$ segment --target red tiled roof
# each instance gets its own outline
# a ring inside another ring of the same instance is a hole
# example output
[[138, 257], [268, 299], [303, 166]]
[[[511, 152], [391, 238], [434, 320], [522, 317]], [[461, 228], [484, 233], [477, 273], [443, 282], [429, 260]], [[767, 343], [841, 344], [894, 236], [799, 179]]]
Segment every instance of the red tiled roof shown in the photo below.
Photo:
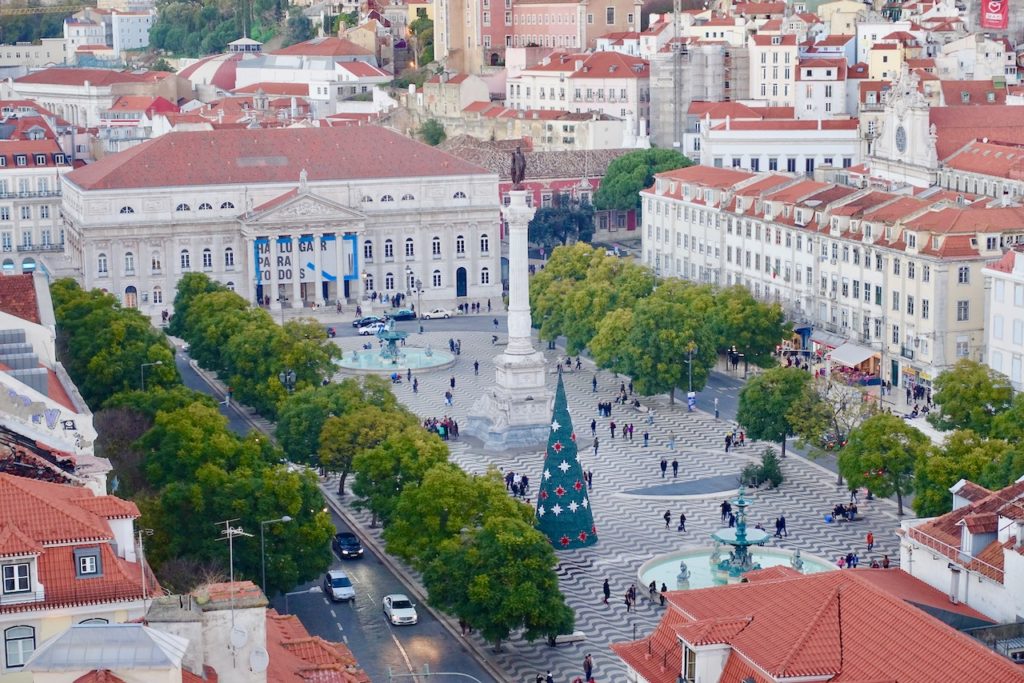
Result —
[[[874, 583], [864, 575], [869, 572], [898, 570], [857, 570], [818, 573], [804, 576], [669, 593], [670, 610], [649, 639], [611, 646], [614, 651], [652, 683], [670, 682], [678, 675], [681, 660], [677, 646], [665, 669], [659, 667], [668, 643], [662, 644], [669, 630], [674, 636], [684, 625], [747, 619], [749, 623], [728, 640], [734, 658], [739, 655], [750, 664], [732, 662], [730, 670], [757, 669], [775, 678], [816, 677], [836, 682], [898, 681], [902, 683], [933, 683], [940, 680], [996, 681], [1007, 683], [1024, 681], [1024, 671], [1008, 660]], [[722, 677], [718, 680], [736, 683], [741, 679]]]
[[740, 15], [758, 14], [780, 14], [784, 13], [786, 6], [786, 2], [747, 2], [735, 4], [735, 12]]
[[108, 110], [113, 111], [173, 112], [179, 111], [179, 107], [162, 97], [134, 96], [120, 96]]
[[711, 167], [695, 165], [686, 168], [667, 171], [657, 174], [655, 178], [660, 178], [694, 184], [704, 187], [710, 187], [722, 189], [727, 188], [754, 177], [752, 173], [736, 169]]
[[112, 536], [109, 526], [101, 517], [86, 510], [72, 499], [86, 497], [89, 490], [79, 487], [57, 485], [0, 473], [0, 518], [16, 526], [31, 539], [42, 544], [68, 542], [108, 541]]
[[8, 556], [29, 555], [37, 555], [42, 552], [42, 545], [27, 536], [16, 527], [5, 523], [0, 528], [0, 557]]
[[589, 56], [584, 62], [582, 68], [571, 74], [569, 78], [621, 78], [648, 79], [650, 74], [650, 68], [647, 60], [615, 52], [598, 52]]
[[32, 273], [0, 277], [0, 311], [39, 325], [40, 320], [33, 278]]
[[317, 38], [279, 49], [270, 53], [274, 55], [328, 56], [332, 57], [347, 56], [371, 56], [370, 52], [348, 39], [330, 36]]
[[[751, 38], [755, 45], [773, 47], [788, 46], [793, 47], [797, 46], [795, 34], [789, 34], [781, 36], [764, 35], [754, 34]], [[780, 40], [778, 44], [772, 42], [776, 39]]]
[[927, 607], [968, 617], [981, 622], [992, 622], [990, 618], [961, 602], [955, 604], [950, 601], [948, 594], [929, 585], [902, 570], [863, 569], [858, 569], [858, 577], [868, 581], [880, 589], [913, 605]]
[[964, 517], [962, 521], [969, 531], [973, 534], [995, 533], [998, 529], [998, 516], [993, 510], [989, 512], [973, 513]]
[[972, 140], [986, 138], [1007, 143], [1024, 143], [1024, 107], [1005, 105], [987, 105], [982, 114], [976, 107], [969, 105], [957, 106], [932, 107], [929, 111], [930, 122], [936, 126], [937, 132], [936, 146], [939, 160], [949, 156]]
[[1024, 144], [1005, 144], [998, 142], [984, 142], [974, 139], [942, 162], [945, 167], [962, 171], [1005, 178], [1024, 179]]
[[999, 232], [1009, 230], [1024, 229], [1024, 207], [978, 207], [968, 206], [963, 208], [951, 207], [926, 212], [906, 222], [906, 227], [937, 233], [956, 233]]
[[[1005, 84], [1000, 87], [996, 87], [991, 80], [940, 80], [944, 103], [951, 105], [1005, 105], [1007, 92]], [[966, 94], [967, 102], [963, 99]]]
[[423, 176], [436, 177], [479, 174], [486, 172], [479, 167], [379, 126], [348, 126], [335, 128], [297, 128], [256, 130], [242, 129], [169, 133], [71, 172], [64, 177], [85, 190], [100, 190], [174, 186], [206, 186], [227, 184], [296, 182], [302, 169], [306, 171], [310, 181]]
[[[728, 125], [728, 130], [858, 130], [858, 119], [797, 120], [793, 120], [760, 120], [752, 121], [748, 120], [730, 121]], [[727, 130], [727, 124], [723, 122], [714, 126], [711, 130]]]
[[818, 46], [826, 46], [835, 47], [844, 46], [851, 41], [855, 39], [855, 35], [836, 34], [826, 36], [813, 45]]
[[295, 615], [281, 615], [269, 608], [266, 614], [266, 643], [270, 661], [266, 679], [275, 683], [306, 683], [310, 681], [317, 683], [369, 683], [369, 677], [359, 666], [348, 647], [341, 643], [331, 642], [319, 637], [312, 637]]
[[126, 683], [123, 679], [115, 675], [110, 671], [105, 668], [100, 670], [93, 670], [74, 680], [74, 683]]
[[93, 86], [107, 87], [119, 83], [129, 83], [144, 82], [148, 79], [138, 74], [105, 69], [52, 67], [31, 73], [25, 76], [15, 79], [15, 83], [24, 84], [83, 85], [88, 82]]
[[235, 87], [238, 62], [243, 58], [243, 53], [232, 53], [211, 56], [203, 58], [187, 67], [177, 74], [181, 77], [196, 82], [205, 82], [224, 90], [230, 90]]
[[[389, 76], [387, 73], [369, 63], [361, 61], [348, 61], [337, 64], [338, 68], [345, 70], [358, 78], [372, 78]], [[467, 76], [463, 74], [450, 79], [448, 83], [461, 83]]]
[[140, 517], [140, 511], [134, 502], [109, 495], [107, 496], [88, 496], [70, 499], [70, 502], [77, 506], [105, 519], [134, 519]]

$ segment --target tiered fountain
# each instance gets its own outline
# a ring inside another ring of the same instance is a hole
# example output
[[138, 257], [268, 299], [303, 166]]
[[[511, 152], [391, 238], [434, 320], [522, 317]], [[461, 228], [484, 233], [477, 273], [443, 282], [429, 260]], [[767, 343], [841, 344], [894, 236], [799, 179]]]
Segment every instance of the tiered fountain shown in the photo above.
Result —
[[375, 334], [380, 343], [379, 352], [366, 348], [345, 353], [337, 363], [347, 374], [374, 374], [378, 373], [399, 374], [407, 370], [430, 370], [449, 367], [454, 364], [454, 355], [445, 351], [435, 351], [430, 348], [400, 346], [408, 336], [408, 332], [395, 330], [393, 320], [389, 319], [385, 325]]
[[[755, 562], [750, 550], [751, 546], [762, 546], [769, 541], [769, 533], [759, 528], [747, 529], [746, 510], [750, 503], [744, 498], [744, 487], [740, 486], [737, 497], [731, 503], [736, 512], [736, 522], [735, 527], [722, 528], [711, 535], [716, 542], [716, 546], [711, 558], [714, 570], [726, 577], [728, 581], [738, 581], [745, 572], [761, 568], [761, 565]], [[719, 549], [721, 543], [732, 547], [728, 557], [715, 562], [716, 556], [720, 556]]]

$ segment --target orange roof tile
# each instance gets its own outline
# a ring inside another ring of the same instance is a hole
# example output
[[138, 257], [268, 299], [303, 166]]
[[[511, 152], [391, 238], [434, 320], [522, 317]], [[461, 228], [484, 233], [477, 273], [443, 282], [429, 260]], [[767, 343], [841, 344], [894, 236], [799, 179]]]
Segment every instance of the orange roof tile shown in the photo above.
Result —
[[73, 683], [126, 683], [123, 679], [115, 675], [110, 671], [105, 668], [100, 670], [94, 670], [87, 673], [80, 677], [75, 679]]
[[139, 74], [127, 72], [122, 72], [106, 69], [53, 67], [30, 73], [14, 80], [17, 84], [83, 85], [88, 81], [92, 86], [107, 87], [117, 83], [125, 83], [146, 82], [146, 78]]
[[318, 683], [369, 683], [369, 677], [359, 666], [348, 647], [341, 643], [331, 642], [319, 637], [311, 637], [295, 615], [281, 615], [272, 609], [268, 609], [266, 619], [267, 632], [266, 641], [271, 660], [266, 679], [275, 683], [304, 683], [312, 680]]
[[30, 322], [39, 324], [40, 320], [34, 284], [34, 276], [30, 274], [18, 274], [4, 277], [0, 277], [0, 311], [4, 312]]
[[370, 56], [371, 53], [355, 43], [347, 39], [332, 36], [316, 38], [273, 51], [271, 54], [276, 55], [327, 56], [331, 57], [348, 56]]
[[1024, 143], [1024, 107], [998, 104], [986, 106], [983, 114], [979, 114], [977, 107], [972, 105], [933, 107], [929, 110], [930, 123], [935, 124], [937, 131], [936, 145], [939, 159], [944, 159], [963, 147], [972, 140], [986, 138], [1004, 143]]
[[703, 166], [691, 166], [686, 168], [673, 170], [657, 174], [656, 178], [662, 178], [679, 181], [683, 183], [692, 183], [704, 187], [712, 187], [722, 189], [731, 187], [739, 182], [755, 177], [751, 172], [728, 168], [718, 168]]
[[906, 222], [906, 227], [938, 233], [965, 233], [998, 232], [1024, 229], [1024, 207], [978, 207], [968, 206], [963, 208], [951, 207], [926, 212]]
[[108, 525], [98, 516], [87, 511], [69, 499], [82, 497], [88, 490], [84, 488], [54, 484], [4, 474], [0, 474], [0, 518], [16, 526], [29, 537], [42, 544], [68, 542], [107, 541], [113, 537]]
[[979, 140], [972, 140], [943, 161], [943, 166], [961, 171], [1006, 178], [1024, 178], [1024, 144], [1020, 143], [983, 142]]
[[32, 555], [37, 555], [42, 552], [42, 545], [27, 536], [16, 527], [10, 524], [3, 524], [0, 528], [0, 557], [7, 556]]

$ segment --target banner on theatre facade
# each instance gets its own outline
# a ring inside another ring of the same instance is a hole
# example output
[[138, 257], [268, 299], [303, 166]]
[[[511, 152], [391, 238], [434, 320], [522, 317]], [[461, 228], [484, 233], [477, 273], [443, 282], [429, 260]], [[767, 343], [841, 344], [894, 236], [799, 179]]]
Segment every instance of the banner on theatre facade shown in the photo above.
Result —
[[981, 27], [985, 29], [991, 29], [1004, 30], [1008, 28], [1009, 20], [1009, 10], [1010, 0], [981, 0]]

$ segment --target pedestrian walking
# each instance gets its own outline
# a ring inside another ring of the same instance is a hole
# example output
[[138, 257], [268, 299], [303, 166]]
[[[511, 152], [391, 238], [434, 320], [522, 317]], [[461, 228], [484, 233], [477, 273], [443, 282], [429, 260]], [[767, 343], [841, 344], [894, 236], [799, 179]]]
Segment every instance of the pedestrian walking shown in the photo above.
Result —
[[684, 513], [681, 512], [679, 516], [679, 522], [677, 530], [685, 533], [686, 529], [685, 528], [686, 517]]
[[615, 436], [615, 431], [617, 426], [615, 422], [611, 420], [610, 425], [609, 424], [611, 437], [613, 440]]
[[661, 475], [663, 479], [666, 477], [668, 467], [668, 463], [666, 459], [662, 458], [660, 462]]
[[678, 460], [674, 459], [673, 460], [671, 464], [673, 473], [673, 478], [677, 478], [678, 476], [679, 465]]
[[[648, 447], [649, 441], [649, 432], [645, 430], [643, 433], [643, 446], [644, 448]], [[631, 433], [632, 435], [632, 430]]]
[[412, 386], [413, 390], [414, 393], [418, 393], [418, 386], [419, 388], [418, 378], [414, 378]]
[[545, 683], [554, 683], [554, 680], [550, 670], [548, 670], [545, 679]]
[[725, 451], [727, 454], [730, 450], [732, 443], [732, 438], [731, 434], [727, 434], [725, 437]]
[[664, 608], [666, 601], [665, 593], [667, 592], [667, 587], [665, 583], [662, 583], [660, 589], [659, 593], [659, 597], [660, 605]]
[[633, 439], [634, 430], [634, 426], [631, 422], [628, 426], [628, 430], [629, 440], [632, 441]]
[[781, 526], [780, 519], [776, 517], [775, 524], [775, 532], [774, 537], [779, 538], [781, 537]]
[[733, 529], [736, 525], [736, 516], [732, 513], [730, 511], [728, 518], [728, 527]]
[[599, 445], [599, 441], [596, 435], [593, 441], [593, 445], [594, 455], [597, 456], [598, 452]]
[[407, 369], [407, 381], [412, 381], [412, 372], [411, 367]]
[[883, 556], [883, 557], [881, 565], [883, 569], [888, 569], [890, 566], [890, 560], [888, 555], [887, 554]]
[[449, 390], [444, 393], [445, 404], [448, 406], [453, 406], [453, 395]]
[[456, 386], [456, 380], [455, 376], [451, 376], [450, 379], [450, 387], [453, 391], [454, 390]]
[[598, 384], [596, 374], [595, 374], [592, 379], [592, 392], [595, 393], [597, 392], [597, 386]]
[[671, 517], [672, 516], [670, 510], [666, 510], [663, 516], [663, 517], [665, 521], [665, 528], [669, 528]]
[[627, 614], [631, 611], [632, 606], [631, 595], [628, 589], [624, 596]]
[[586, 682], [588, 682], [592, 679], [593, 665], [592, 656], [588, 653], [584, 658], [583, 663], [584, 677]]
[[604, 581], [602, 588], [603, 596], [603, 602], [605, 605], [609, 604], [609, 601], [611, 593], [609, 580], [606, 578]]
[[780, 534], [788, 538], [788, 533], [786, 524], [786, 520], [784, 515], [780, 515], [779, 520], [779, 526]]
[[720, 505], [721, 515], [721, 521], [724, 522], [727, 520], [728, 516], [731, 511], [731, 505], [728, 500], [724, 500]]
[[866, 542], [867, 550], [869, 553], [872, 551], [874, 544], [874, 538], [873, 533], [869, 531], [866, 536]]
[[596, 436], [596, 428], [597, 426], [596, 419], [592, 419], [590, 426], [592, 432], [592, 436]]
[[676, 440], [676, 436], [674, 432], [672, 432], [669, 437], [668, 442], [668, 446], [669, 450], [675, 450]]
[[477, 375], [479, 374], [479, 362], [475, 360], [474, 363], [474, 374]]
[[587, 483], [587, 487], [592, 490], [593, 488], [593, 479], [592, 470], [587, 470], [585, 474], [585, 478]]
[[857, 488], [850, 488], [850, 504], [858, 504], [858, 492]]

